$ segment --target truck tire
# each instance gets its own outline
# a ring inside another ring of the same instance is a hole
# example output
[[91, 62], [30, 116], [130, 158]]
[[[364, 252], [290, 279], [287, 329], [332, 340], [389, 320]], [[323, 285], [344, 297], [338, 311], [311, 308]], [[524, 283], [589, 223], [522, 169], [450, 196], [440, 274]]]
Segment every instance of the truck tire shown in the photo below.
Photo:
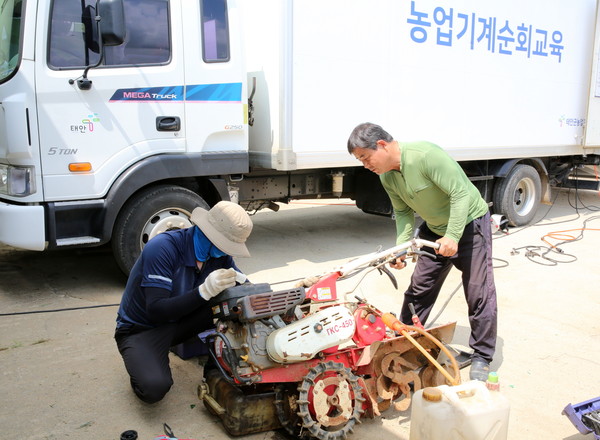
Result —
[[189, 218], [194, 208], [199, 207], [209, 209], [209, 205], [197, 194], [183, 187], [170, 185], [162, 185], [146, 189], [135, 195], [124, 205], [118, 216], [113, 230], [112, 243], [113, 254], [118, 265], [123, 272], [128, 275], [146, 243], [157, 234], [167, 230], [187, 228], [192, 225]]
[[517, 164], [505, 178], [501, 178], [495, 183], [493, 202], [493, 209], [496, 214], [501, 214], [505, 216], [511, 226], [523, 226], [531, 222], [539, 206], [541, 198], [541, 182], [540, 177], [536, 169], [532, 166], [521, 164]]

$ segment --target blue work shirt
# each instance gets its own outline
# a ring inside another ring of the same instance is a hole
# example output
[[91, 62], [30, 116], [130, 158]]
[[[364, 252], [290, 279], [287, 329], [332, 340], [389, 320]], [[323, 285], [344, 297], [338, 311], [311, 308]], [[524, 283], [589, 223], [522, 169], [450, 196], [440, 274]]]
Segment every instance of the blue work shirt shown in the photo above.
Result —
[[194, 227], [165, 232], [158, 235], [147, 243], [131, 271], [121, 302], [117, 317], [117, 328], [154, 328], [158, 324], [151, 322], [148, 316], [145, 288], [156, 288], [165, 289], [170, 292], [170, 298], [187, 295], [186, 307], [182, 309], [174, 321], [208, 304], [199, 294], [197, 287], [204, 282], [207, 276], [214, 270], [232, 268], [239, 271], [231, 256], [207, 259], [199, 270], [196, 262], [193, 237]]

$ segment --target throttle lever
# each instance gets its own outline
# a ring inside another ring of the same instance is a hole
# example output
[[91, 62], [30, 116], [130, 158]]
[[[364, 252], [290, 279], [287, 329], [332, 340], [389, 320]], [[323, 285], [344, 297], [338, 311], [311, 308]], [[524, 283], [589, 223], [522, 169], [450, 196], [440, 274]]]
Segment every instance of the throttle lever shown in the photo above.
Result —
[[433, 254], [425, 251], [417, 250], [412, 252], [411, 251], [411, 255], [425, 255], [430, 256], [434, 258], [437, 258], [437, 254]]
[[426, 256], [430, 257], [434, 259], [437, 259], [438, 255], [436, 254], [432, 254], [432, 253], [420, 250], [416, 250], [409, 252], [412, 257], [412, 262], [415, 264], [419, 256]]
[[391, 258], [388, 261], [389, 264], [396, 264], [398, 258], [407, 255], [408, 251], [409, 250], [404, 250], [400, 252], [399, 252], [396, 254]]

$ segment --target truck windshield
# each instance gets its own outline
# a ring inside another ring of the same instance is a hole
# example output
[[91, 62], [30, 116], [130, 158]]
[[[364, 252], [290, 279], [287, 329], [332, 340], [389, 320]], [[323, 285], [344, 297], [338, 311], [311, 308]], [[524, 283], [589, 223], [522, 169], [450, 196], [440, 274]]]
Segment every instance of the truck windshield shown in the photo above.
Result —
[[0, 2], [0, 83], [12, 74], [16, 67], [20, 56], [21, 15], [23, 0], [4, 0]]

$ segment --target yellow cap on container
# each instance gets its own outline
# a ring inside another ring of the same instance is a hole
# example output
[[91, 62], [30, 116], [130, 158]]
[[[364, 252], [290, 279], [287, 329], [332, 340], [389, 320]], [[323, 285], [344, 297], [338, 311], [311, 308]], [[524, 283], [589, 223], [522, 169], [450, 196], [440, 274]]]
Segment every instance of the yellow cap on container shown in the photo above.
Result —
[[493, 383], [498, 383], [498, 373], [496, 372], [489, 372], [488, 377], [488, 382]]
[[433, 387], [427, 387], [423, 389], [423, 399], [432, 402], [438, 402], [442, 400], [442, 392], [439, 388]]

